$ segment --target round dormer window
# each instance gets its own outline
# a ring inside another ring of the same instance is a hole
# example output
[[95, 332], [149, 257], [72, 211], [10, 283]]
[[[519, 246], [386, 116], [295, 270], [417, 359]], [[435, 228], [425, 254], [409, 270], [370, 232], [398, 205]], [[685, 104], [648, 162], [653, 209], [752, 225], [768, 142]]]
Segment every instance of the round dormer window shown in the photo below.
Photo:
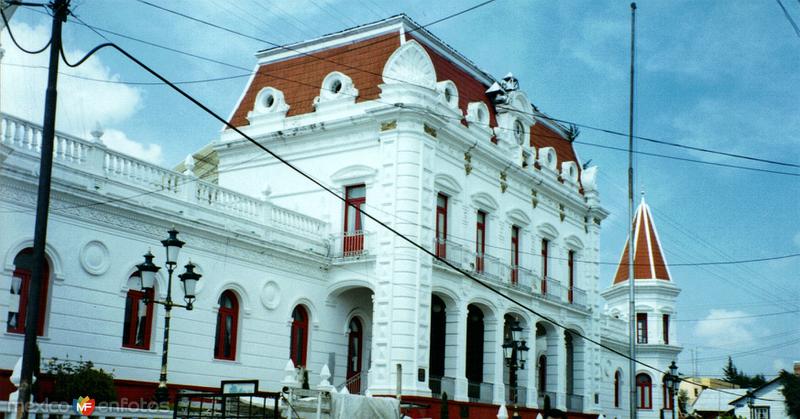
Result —
[[514, 122], [514, 137], [518, 145], [522, 145], [524, 142], [524, 134], [525, 132], [523, 124], [518, 120]]
[[275, 99], [274, 95], [270, 93], [264, 96], [263, 101], [264, 107], [268, 109], [273, 107], [274, 103], [275, 103]]
[[341, 92], [343, 86], [341, 81], [338, 79], [336, 79], [331, 82], [330, 89], [330, 91], [335, 94], [337, 94]]

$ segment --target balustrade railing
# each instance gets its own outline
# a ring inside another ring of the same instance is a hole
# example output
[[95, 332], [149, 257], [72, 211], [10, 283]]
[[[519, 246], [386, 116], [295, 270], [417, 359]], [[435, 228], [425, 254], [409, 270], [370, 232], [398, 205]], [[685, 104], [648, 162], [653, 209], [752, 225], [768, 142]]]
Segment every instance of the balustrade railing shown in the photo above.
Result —
[[[189, 200], [202, 207], [218, 209], [226, 214], [280, 226], [290, 231], [318, 237], [325, 230], [326, 224], [318, 219], [268, 203], [252, 197], [191, 176], [179, 173], [110, 149], [96, 141], [91, 141], [57, 132], [54, 141], [54, 161], [76, 170], [101, 174], [108, 179], [144, 188], [155, 193]], [[39, 154], [41, 150], [42, 130], [40, 126], [31, 122], [0, 113], [0, 143], [32, 154]]]
[[503, 268], [504, 273], [503, 274], [504, 284], [513, 288], [528, 292], [532, 291], [534, 277], [532, 271], [519, 265], [504, 265]]
[[455, 379], [451, 377], [445, 377], [429, 376], [429, 384], [433, 397], [439, 398], [445, 393], [447, 394], [449, 399], [453, 399], [455, 390]]
[[336, 387], [337, 391], [341, 391], [343, 388], [347, 388], [348, 393], [353, 394], [364, 394], [368, 386], [368, 371], [362, 371], [347, 379], [344, 383]]
[[504, 266], [499, 259], [493, 256], [482, 253], [474, 252], [474, 263], [471, 267], [473, 272], [495, 282], [499, 283], [503, 283], [503, 274]]
[[546, 401], [549, 402], [549, 406], [552, 410], [552, 408], [556, 408], [557, 404], [556, 392], [544, 391], [539, 391], [538, 393], [537, 400], [539, 409], [544, 409], [545, 407]]
[[527, 402], [527, 388], [523, 386], [515, 386], [505, 385], [505, 399], [508, 404], [515, 404], [519, 406], [524, 406]]
[[[465, 268], [465, 263], [473, 263], [467, 260], [472, 257], [471, 253], [467, 251], [463, 245], [450, 240], [435, 238], [433, 245], [435, 254], [440, 258], [443, 259], [460, 268]], [[442, 262], [435, 258], [434, 263], [443, 264]]]
[[357, 260], [370, 255], [370, 249], [372, 251], [373, 233], [368, 231], [360, 230], [353, 232], [344, 232], [331, 235], [331, 248], [328, 256], [335, 260], [344, 261], [350, 261]]
[[493, 384], [484, 382], [477, 382], [469, 381], [468, 384], [468, 397], [470, 402], [476, 402], [491, 403], [493, 398]]
[[563, 302], [564, 300], [566, 290], [559, 281], [549, 277], [546, 277], [539, 279], [540, 283], [539, 292], [533, 295], [535, 296], [557, 302]]
[[588, 306], [588, 302], [587, 295], [586, 291], [577, 288], [573, 288], [569, 290], [571, 297], [571, 303], [576, 306], [583, 308], [585, 308]]
[[567, 394], [567, 410], [571, 412], [583, 412], [583, 396], [572, 394]]

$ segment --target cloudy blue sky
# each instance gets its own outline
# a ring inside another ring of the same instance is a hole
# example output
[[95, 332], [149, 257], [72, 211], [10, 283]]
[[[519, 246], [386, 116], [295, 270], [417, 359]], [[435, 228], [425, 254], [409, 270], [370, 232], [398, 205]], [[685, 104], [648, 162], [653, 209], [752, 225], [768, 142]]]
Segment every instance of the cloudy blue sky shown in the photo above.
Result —
[[[800, 165], [800, 41], [776, 1], [675, 1], [639, 1], [637, 19], [636, 133], [643, 136]], [[624, 1], [498, 1], [428, 28], [495, 77], [512, 71], [535, 104], [552, 117], [624, 132], [627, 128], [630, 8]], [[637, 157], [636, 189], [646, 191], [668, 260], [672, 264], [764, 258], [800, 252], [800, 170], [640, 142], [638, 150], [650, 153], [785, 172], [795, 176], [722, 167], [642, 155]], [[800, 257], [752, 264], [671, 267], [675, 282], [683, 289], [679, 304], [679, 341], [686, 347], [678, 362], [684, 373], [696, 372], [718, 375], [728, 353], [744, 372], [771, 375], [800, 357]], [[107, 145], [170, 166], [216, 137], [221, 126], [164, 87], [89, 81], [84, 78], [130, 82], [153, 82], [149, 76], [108, 50], [60, 79], [58, 129], [82, 135], [101, 122]], [[184, 85], [192, 93], [223, 115], [229, 115], [245, 85], [248, 71], [256, 63], [252, 53], [269, 45], [199, 25], [131, 0], [73, 0], [75, 14], [88, 24], [231, 64], [227, 67], [111, 35], [112, 39], [175, 81], [241, 76], [229, 80]], [[357, 0], [196, 2], [152, 0], [157, 3], [280, 44], [311, 38], [403, 12], [423, 25], [479, 2], [453, 2]], [[40, 122], [46, 76], [46, 55], [27, 56], [17, 51], [4, 31], [0, 110]], [[613, 213], [603, 227], [601, 262], [617, 262], [626, 233], [626, 153], [579, 143], [579, 157], [600, 166], [600, 187], [605, 206]], [[43, 45], [50, 31], [48, 16], [21, 8], [13, 17], [12, 29], [28, 49]], [[73, 20], [64, 27], [68, 56], [79, 56], [103, 40]], [[580, 142], [625, 148], [627, 139], [583, 128]], [[795, 20], [800, 22], [800, 1], [781, 0]], [[608, 286], [615, 267], [603, 264], [602, 288]]]

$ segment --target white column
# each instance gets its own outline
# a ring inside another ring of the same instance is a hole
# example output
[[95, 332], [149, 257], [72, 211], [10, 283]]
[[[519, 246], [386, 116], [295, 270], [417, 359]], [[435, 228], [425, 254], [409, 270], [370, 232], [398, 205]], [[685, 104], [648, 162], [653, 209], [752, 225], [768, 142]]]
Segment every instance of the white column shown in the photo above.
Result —
[[501, 346], [503, 341], [504, 327], [504, 322], [502, 314], [496, 314], [496, 318], [485, 322], [486, 328], [484, 351], [485, 355], [484, 359], [491, 359], [491, 364], [487, 362], [485, 367], [486, 375], [491, 374], [493, 385], [493, 404], [502, 404], [505, 400], [505, 386], [504, 379], [505, 365], [503, 352]]
[[[451, 396], [454, 400], [461, 401], [468, 401], [468, 381], [466, 376], [467, 326], [467, 319], [468, 311], [466, 305], [459, 305], [457, 311], [454, 315], [454, 321], [452, 324], [449, 315], [447, 326], [448, 339], [451, 333], [451, 324], [454, 333], [455, 347], [453, 348], [447, 347], [446, 354], [454, 354], [455, 358], [453, 367], [455, 382], [455, 394]], [[448, 364], [446, 364], [446, 371], [451, 371]]]
[[526, 406], [536, 408], [538, 407], [537, 370], [538, 361], [536, 339], [536, 326], [537, 318], [533, 317], [530, 324], [527, 327], [527, 332], [525, 338], [530, 349], [527, 355], [527, 361], [525, 366], [526, 376], [525, 382], [526, 392]]
[[[555, 406], [559, 409], [566, 411], [566, 357], [565, 334], [563, 328], [556, 328], [556, 337], [553, 343], [548, 342], [548, 346], [555, 344], [555, 353], [557, 354], [555, 362], [555, 371], [553, 371], [556, 381], [556, 401]], [[551, 371], [548, 371], [548, 375], [551, 376]], [[548, 358], [548, 365], [550, 362]]]

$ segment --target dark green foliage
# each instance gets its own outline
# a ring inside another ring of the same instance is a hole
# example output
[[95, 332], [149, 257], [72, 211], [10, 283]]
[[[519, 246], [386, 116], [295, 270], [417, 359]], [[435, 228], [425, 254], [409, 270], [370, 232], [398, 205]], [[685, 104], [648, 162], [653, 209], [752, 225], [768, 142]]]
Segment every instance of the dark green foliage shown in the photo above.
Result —
[[679, 411], [682, 412], [687, 412], [688, 397], [688, 393], [685, 389], [683, 390], [679, 390], [678, 397], [678, 403]]
[[783, 385], [781, 391], [785, 399], [785, 404], [789, 414], [796, 418], [800, 418], [800, 377], [784, 370], [780, 372], [779, 376]]
[[95, 369], [92, 362], [74, 361], [67, 360], [63, 361], [52, 359], [46, 366], [46, 373], [52, 376], [54, 380], [54, 388], [49, 400], [53, 402], [65, 402], [70, 403], [79, 397], [88, 396], [94, 399], [97, 403], [104, 402], [113, 402], [117, 400], [117, 395], [112, 374], [101, 369]]
[[749, 376], [743, 372], [738, 370], [733, 363], [731, 358], [729, 355], [727, 365], [723, 369], [724, 376], [723, 380], [730, 383], [735, 384], [742, 388], [756, 388], [768, 382], [763, 374], [757, 374], [753, 376]]

